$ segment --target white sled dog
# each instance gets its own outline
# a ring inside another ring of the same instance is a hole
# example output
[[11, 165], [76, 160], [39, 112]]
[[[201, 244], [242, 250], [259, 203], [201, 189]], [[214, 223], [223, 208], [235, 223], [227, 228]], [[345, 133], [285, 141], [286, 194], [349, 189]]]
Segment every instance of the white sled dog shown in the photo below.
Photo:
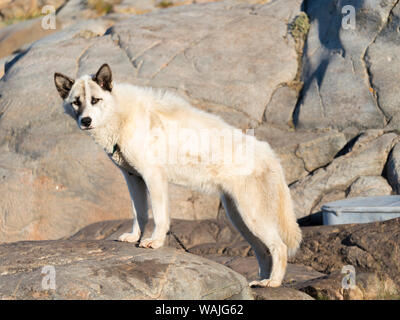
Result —
[[[80, 128], [87, 131], [121, 170], [126, 180], [132, 201], [133, 213], [133, 231], [120, 236], [119, 241], [138, 242], [143, 232], [147, 214], [147, 190], [150, 195], [155, 227], [150, 238], [141, 240], [140, 247], [157, 248], [163, 246], [170, 224], [168, 208], [168, 182], [219, 195], [231, 221], [253, 248], [258, 259], [260, 280], [251, 282], [250, 286], [275, 287], [280, 286], [285, 274], [288, 255], [293, 255], [301, 242], [301, 231], [296, 221], [289, 189], [285, 181], [284, 174], [278, 159], [268, 144], [232, 127], [216, 116], [197, 109], [175, 94], [165, 91], [112, 82], [111, 68], [105, 63], [94, 76], [85, 75], [75, 81], [59, 73], [54, 74], [55, 85], [64, 102], [65, 111], [76, 119]], [[245, 161], [235, 161], [231, 155], [242, 154], [249, 145], [253, 152], [245, 154]], [[225, 139], [233, 131], [231, 142]], [[214, 148], [209, 146], [210, 137], [214, 142]], [[224, 132], [223, 139], [218, 136], [220, 132]]]

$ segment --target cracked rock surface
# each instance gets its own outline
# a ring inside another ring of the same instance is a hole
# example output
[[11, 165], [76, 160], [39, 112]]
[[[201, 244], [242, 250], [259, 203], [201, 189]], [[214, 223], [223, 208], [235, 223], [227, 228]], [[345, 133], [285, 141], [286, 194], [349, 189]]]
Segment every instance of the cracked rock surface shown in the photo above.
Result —
[[398, 141], [398, 136], [393, 133], [389, 133], [385, 134], [381, 131], [371, 131], [361, 136], [350, 152], [345, 155], [335, 159], [328, 165], [315, 171], [310, 175], [303, 179], [293, 184], [291, 188], [296, 214], [299, 219], [308, 215], [310, 211], [313, 211], [321, 198], [326, 194], [333, 191], [345, 191], [358, 177], [363, 176], [380, 175], [383, 171], [389, 153], [394, 146]]
[[[229, 299], [252, 299], [249, 286], [245, 278], [239, 274], [222, 265], [200, 257], [169, 248], [164, 248], [157, 250], [152, 250], [137, 248], [131, 244], [114, 241], [50, 241], [20, 242], [0, 245], [0, 299], [186, 299], [190, 300]], [[42, 284], [45, 280], [45, 274], [49, 274], [45, 266], [54, 266], [55, 274], [54, 290]]]
[[[400, 291], [400, 284], [398, 275], [400, 271], [399, 247], [400, 243], [400, 218], [387, 221], [356, 225], [302, 227], [303, 241], [295, 257], [290, 259], [282, 287], [277, 290], [273, 288], [251, 290], [256, 299], [307, 299], [306, 293], [316, 299], [373, 299], [398, 298]], [[243, 275], [249, 282], [258, 278], [258, 267], [254, 254], [249, 245], [232, 226], [222, 212], [217, 219], [198, 221], [172, 220], [171, 231], [167, 238], [166, 245], [173, 248], [195, 254], [222, 264]], [[123, 233], [129, 231], [132, 222], [127, 220], [101, 222], [88, 226], [69, 238], [74, 241], [116, 239]], [[355, 283], [356, 287], [350, 290], [343, 290], [342, 285], [343, 274], [341, 274], [342, 268], [349, 265], [355, 268], [356, 276]], [[149, 221], [149, 227], [144, 236], [148, 235], [152, 227], [152, 221]]]
[[[305, 10], [310, 19], [311, 26], [306, 45], [303, 58], [303, 72], [302, 77], [304, 81], [303, 96], [299, 102], [294, 121], [299, 128], [329, 127], [343, 130], [352, 127], [358, 130], [383, 127], [388, 121], [390, 116], [388, 107], [384, 108], [379, 97], [381, 93], [373, 82], [379, 65], [395, 47], [388, 51], [380, 44], [387, 28], [391, 29], [388, 22], [398, 4], [397, 0], [349, 1], [356, 9], [356, 30], [342, 28], [342, 1], [336, 0], [328, 3], [320, 1], [304, 1]], [[374, 47], [379, 47], [379, 50], [385, 50], [384, 57], [370, 54]], [[386, 68], [391, 68], [392, 62], [385, 61]], [[378, 74], [385, 74], [381, 67]]]

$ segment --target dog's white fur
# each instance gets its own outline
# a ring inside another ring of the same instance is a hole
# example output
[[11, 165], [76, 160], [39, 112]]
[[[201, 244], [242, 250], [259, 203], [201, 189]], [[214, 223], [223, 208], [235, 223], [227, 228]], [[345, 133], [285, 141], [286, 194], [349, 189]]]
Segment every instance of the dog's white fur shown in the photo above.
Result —
[[[168, 182], [174, 183], [206, 192], [219, 194], [230, 219], [254, 250], [259, 263], [259, 272], [262, 280], [249, 283], [253, 286], [280, 286], [284, 276], [287, 262], [287, 256], [295, 253], [301, 241], [301, 233], [293, 211], [290, 192], [285, 180], [283, 171], [278, 159], [268, 144], [246, 135], [246, 141], [254, 142], [254, 160], [239, 166], [234, 163], [221, 161], [217, 163], [203, 162], [198, 158], [194, 162], [190, 153], [179, 155], [187, 158], [185, 163], [169, 163], [151, 162], [143, 156], [149, 152], [157, 153], [160, 143], [157, 139], [163, 134], [169, 149], [178, 148], [180, 144], [168, 136], [172, 126], [194, 130], [235, 130], [220, 118], [192, 107], [189, 103], [172, 93], [125, 84], [113, 83], [111, 91], [101, 88], [105, 84], [88, 76], [84, 76], [68, 85], [63, 95], [67, 109], [77, 96], [83, 99], [78, 121], [82, 129], [81, 119], [89, 116], [92, 120], [89, 132], [100, 146], [106, 151], [121, 170], [126, 180], [132, 201], [133, 213], [133, 232], [121, 235], [120, 241], [139, 242], [144, 227], [139, 220], [146, 220], [147, 210], [147, 189], [150, 195], [155, 227], [151, 237], [140, 241], [140, 247], [158, 248], [163, 245], [170, 223], [168, 208]], [[62, 90], [62, 74], [55, 75], [57, 89]], [[270, 272], [270, 260], [266, 247], [268, 248], [272, 257], [272, 271]], [[91, 97], [101, 98], [96, 104], [92, 106]], [[153, 137], [147, 143], [143, 143], [145, 137]], [[111, 70], [106, 69], [110, 73], [108, 81], [111, 81]], [[116, 144], [120, 148], [115, 152]]]

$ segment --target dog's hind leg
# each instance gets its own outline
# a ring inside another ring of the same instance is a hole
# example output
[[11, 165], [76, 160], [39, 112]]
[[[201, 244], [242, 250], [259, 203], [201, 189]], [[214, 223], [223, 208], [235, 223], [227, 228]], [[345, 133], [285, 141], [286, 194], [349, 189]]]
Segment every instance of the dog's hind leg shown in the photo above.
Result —
[[128, 173], [125, 169], [121, 169], [127, 183], [129, 192], [131, 197], [132, 204], [133, 222], [132, 232], [123, 234], [119, 237], [119, 241], [130, 242], [137, 242], [144, 231], [145, 226], [148, 220], [148, 210], [147, 193], [147, 189], [144, 180], [140, 176], [133, 174]]
[[280, 236], [275, 232], [271, 232], [265, 239], [266, 244], [272, 256], [272, 271], [269, 277], [270, 278], [264, 277], [260, 274], [261, 280], [257, 281], [252, 281], [249, 286], [256, 287], [276, 287], [280, 286], [284, 278], [287, 264], [287, 248], [280, 238]]
[[[224, 204], [232, 221], [250, 244], [254, 250], [259, 264], [259, 274], [262, 280], [260, 281], [254, 281], [249, 284], [252, 286], [275, 287], [280, 286], [284, 277], [287, 263], [287, 248], [279, 234], [276, 209], [273, 204], [274, 197], [270, 198], [271, 203], [267, 203], [263, 198], [265, 195], [263, 191], [263, 187], [255, 181], [251, 181], [253, 182], [235, 191], [233, 197], [224, 193], [223, 200]], [[272, 257], [272, 269], [271, 273], [270, 261], [267, 255], [266, 246], [269, 250]]]
[[235, 202], [229, 194], [224, 193], [221, 197], [222, 202], [228, 217], [232, 223], [245, 239], [251, 246], [255, 253], [259, 266], [259, 274], [262, 279], [269, 278], [272, 265], [272, 261], [267, 248], [263, 242], [257, 237], [249, 229], [243, 220]]

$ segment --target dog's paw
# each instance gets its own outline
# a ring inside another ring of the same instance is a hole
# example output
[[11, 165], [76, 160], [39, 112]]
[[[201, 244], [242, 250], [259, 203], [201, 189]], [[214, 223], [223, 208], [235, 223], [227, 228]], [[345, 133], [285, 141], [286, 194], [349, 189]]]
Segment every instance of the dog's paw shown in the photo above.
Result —
[[253, 281], [249, 283], [249, 286], [252, 287], [279, 287], [281, 284], [281, 282], [276, 280], [268, 279], [262, 279], [264, 280], [257, 281]]
[[163, 246], [164, 240], [148, 238], [149, 239], [144, 239], [140, 242], [139, 246], [143, 248], [151, 248], [155, 249], [159, 248]]
[[134, 243], [138, 241], [140, 237], [140, 235], [132, 233], [123, 233], [118, 239], [119, 241], [126, 242]]

